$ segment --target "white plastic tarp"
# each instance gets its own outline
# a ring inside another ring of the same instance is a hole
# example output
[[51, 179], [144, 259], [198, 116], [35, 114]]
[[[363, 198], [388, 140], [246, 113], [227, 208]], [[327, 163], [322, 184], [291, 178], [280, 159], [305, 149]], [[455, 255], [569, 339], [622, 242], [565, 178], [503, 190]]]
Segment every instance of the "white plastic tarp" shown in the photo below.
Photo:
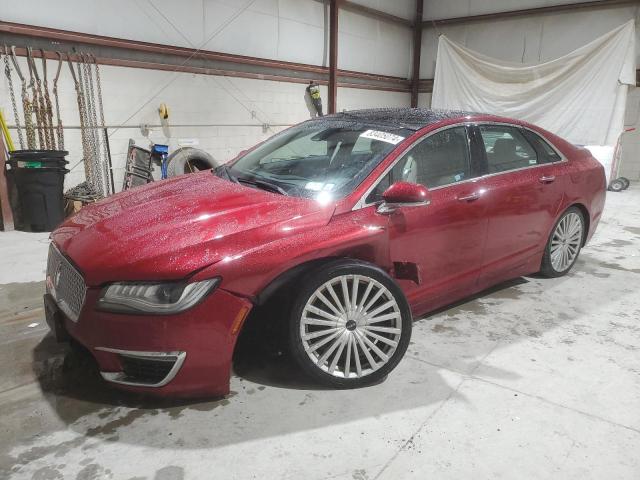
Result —
[[442, 35], [439, 40], [431, 108], [457, 109], [496, 114], [528, 121], [544, 128], [576, 144], [614, 146], [623, 129], [624, 115], [628, 85], [635, 85], [635, 26], [633, 20], [574, 51], [554, 60], [538, 64], [527, 64], [507, 62], [488, 57], [457, 44]]

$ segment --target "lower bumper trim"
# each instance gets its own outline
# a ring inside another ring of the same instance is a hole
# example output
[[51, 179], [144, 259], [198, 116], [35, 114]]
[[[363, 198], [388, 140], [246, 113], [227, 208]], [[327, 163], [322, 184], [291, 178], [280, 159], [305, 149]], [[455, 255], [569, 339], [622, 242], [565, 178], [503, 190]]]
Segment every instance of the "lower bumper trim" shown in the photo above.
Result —
[[104, 380], [114, 383], [131, 386], [156, 388], [165, 386], [176, 376], [183, 364], [186, 358], [186, 352], [182, 351], [168, 352], [156, 352], [124, 350], [105, 347], [95, 347], [96, 350], [117, 354], [129, 363], [138, 361], [143, 362], [161, 364], [172, 364], [166, 374], [160, 379], [153, 377], [146, 379], [139, 375], [132, 376], [130, 370], [128, 373], [126, 368], [118, 372], [99, 372]]

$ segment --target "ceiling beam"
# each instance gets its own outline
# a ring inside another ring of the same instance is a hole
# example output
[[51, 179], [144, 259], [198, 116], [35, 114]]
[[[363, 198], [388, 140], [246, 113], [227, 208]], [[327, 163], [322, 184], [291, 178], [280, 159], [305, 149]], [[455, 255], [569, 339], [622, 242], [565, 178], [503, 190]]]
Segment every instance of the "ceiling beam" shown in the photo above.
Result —
[[372, 8], [347, 0], [339, 0], [339, 8], [348, 11], [389, 23], [394, 23], [409, 28], [413, 28], [414, 21], [410, 20]]
[[422, 22], [423, 27], [436, 26], [440, 26], [487, 21], [493, 21], [501, 19], [525, 16], [556, 13], [588, 9], [597, 9], [634, 4], [638, 4], [638, 0], [593, 0], [559, 5], [554, 5], [493, 13], [441, 19], [429, 19]]
[[[43, 49], [47, 58], [57, 60], [56, 50], [76, 60], [80, 58], [77, 53], [81, 52], [93, 55], [100, 64], [115, 66], [200, 74], [260, 79], [296, 83], [307, 83], [311, 80], [326, 85], [330, 68], [324, 66], [282, 61], [151, 43], [15, 23], [0, 21], [0, 45], [15, 45], [17, 55], [26, 56], [26, 47], [32, 47], [34, 56], [40, 56]], [[410, 81], [405, 78], [337, 69], [337, 87], [356, 88], [400, 92], [410, 92]]]

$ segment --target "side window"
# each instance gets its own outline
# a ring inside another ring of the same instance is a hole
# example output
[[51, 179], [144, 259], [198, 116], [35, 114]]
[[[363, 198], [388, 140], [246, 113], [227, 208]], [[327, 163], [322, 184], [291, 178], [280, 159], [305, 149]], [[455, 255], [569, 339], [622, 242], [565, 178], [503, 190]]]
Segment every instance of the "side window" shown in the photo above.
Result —
[[528, 130], [522, 130], [527, 139], [534, 147], [538, 155], [539, 163], [551, 163], [560, 161], [562, 159], [555, 149], [539, 135]]
[[467, 135], [465, 127], [461, 126], [447, 129], [427, 137], [412, 148], [396, 163], [389, 174], [382, 178], [378, 184], [366, 199], [367, 204], [382, 200], [382, 193], [393, 183], [399, 181], [405, 181], [424, 185], [428, 188], [440, 187], [471, 178], [471, 173]]
[[382, 195], [387, 188], [391, 185], [392, 172], [389, 172], [383, 177], [369, 194], [365, 200], [365, 203], [369, 204], [378, 202], [382, 201]]
[[488, 169], [488, 173], [498, 173], [528, 167], [538, 164], [538, 156], [535, 150], [526, 139], [518, 128], [508, 126], [482, 125], [479, 128], [483, 141], [487, 155]]

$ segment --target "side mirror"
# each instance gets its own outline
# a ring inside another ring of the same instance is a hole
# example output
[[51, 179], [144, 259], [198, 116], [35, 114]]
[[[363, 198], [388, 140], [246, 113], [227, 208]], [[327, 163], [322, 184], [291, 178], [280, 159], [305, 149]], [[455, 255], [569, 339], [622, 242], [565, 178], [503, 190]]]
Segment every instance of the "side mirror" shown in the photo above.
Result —
[[430, 195], [428, 189], [422, 185], [403, 181], [399, 181], [391, 185], [383, 194], [384, 202], [378, 206], [377, 212], [384, 214], [391, 213], [401, 207], [410, 207], [425, 206], [430, 203]]

